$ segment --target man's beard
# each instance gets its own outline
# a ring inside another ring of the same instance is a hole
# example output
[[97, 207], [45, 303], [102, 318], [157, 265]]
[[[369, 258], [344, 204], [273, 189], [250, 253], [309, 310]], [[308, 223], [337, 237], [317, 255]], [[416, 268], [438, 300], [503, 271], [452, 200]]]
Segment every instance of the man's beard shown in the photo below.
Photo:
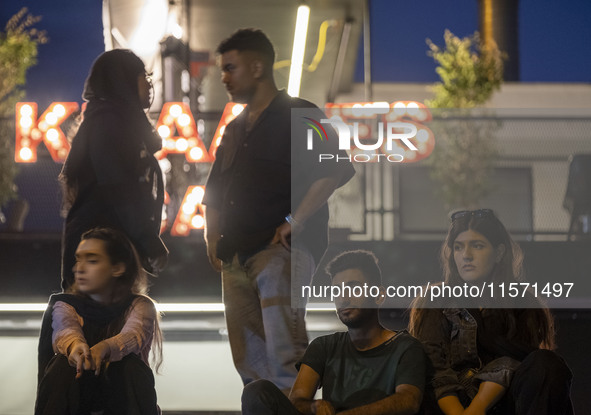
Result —
[[357, 308], [355, 314], [348, 316], [343, 316], [339, 313], [337, 313], [338, 317], [344, 325], [345, 325], [349, 328], [359, 328], [367, 325], [372, 321], [377, 318], [377, 309], [369, 308]]

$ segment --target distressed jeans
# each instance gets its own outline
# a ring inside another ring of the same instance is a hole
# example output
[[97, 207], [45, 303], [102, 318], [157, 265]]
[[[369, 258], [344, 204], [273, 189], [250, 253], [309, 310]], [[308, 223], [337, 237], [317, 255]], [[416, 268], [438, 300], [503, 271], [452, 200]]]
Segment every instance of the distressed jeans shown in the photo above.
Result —
[[266, 379], [272, 382], [280, 389], [286, 391], [290, 389], [297, 374], [295, 365], [303, 355], [308, 344], [308, 340], [305, 323], [305, 308], [307, 300], [301, 296], [301, 286], [310, 284], [315, 268], [314, 259], [308, 251], [292, 247], [291, 252], [279, 244], [273, 244], [249, 258], [241, 265], [236, 254], [231, 263], [223, 263], [222, 274], [223, 296], [228, 333], [234, 364], [245, 385], [255, 380]]

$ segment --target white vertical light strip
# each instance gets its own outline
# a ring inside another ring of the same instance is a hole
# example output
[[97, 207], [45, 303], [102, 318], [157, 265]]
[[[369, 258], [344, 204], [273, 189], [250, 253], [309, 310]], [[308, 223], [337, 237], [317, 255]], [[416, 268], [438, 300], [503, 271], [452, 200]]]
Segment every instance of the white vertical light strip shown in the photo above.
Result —
[[302, 72], [308, 24], [310, 11], [309, 7], [305, 5], [298, 6], [295, 32], [294, 37], [288, 87], [288, 94], [293, 97], [299, 96]]
[[110, 4], [110, 0], [103, 0], [102, 11], [103, 31], [103, 35], [105, 46], [105, 50], [108, 51], [112, 50], [114, 48], [113, 43], [113, 39], [111, 33], [111, 17]]

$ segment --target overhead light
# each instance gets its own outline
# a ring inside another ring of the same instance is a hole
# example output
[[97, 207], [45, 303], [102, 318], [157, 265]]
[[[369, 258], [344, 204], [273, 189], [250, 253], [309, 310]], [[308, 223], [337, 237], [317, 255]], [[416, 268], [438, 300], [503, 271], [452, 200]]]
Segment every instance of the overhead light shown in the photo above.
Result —
[[304, 57], [310, 9], [307, 5], [298, 6], [295, 32], [294, 37], [288, 87], [288, 94], [293, 97], [299, 96], [302, 72], [303, 62]]
[[168, 9], [168, 3], [160, 0], [146, 0], [142, 8], [138, 24], [134, 32], [129, 41], [129, 48], [141, 57], [148, 56], [157, 52], [159, 47], [159, 41], [164, 35], [166, 27], [166, 20], [161, 17], [167, 15]]

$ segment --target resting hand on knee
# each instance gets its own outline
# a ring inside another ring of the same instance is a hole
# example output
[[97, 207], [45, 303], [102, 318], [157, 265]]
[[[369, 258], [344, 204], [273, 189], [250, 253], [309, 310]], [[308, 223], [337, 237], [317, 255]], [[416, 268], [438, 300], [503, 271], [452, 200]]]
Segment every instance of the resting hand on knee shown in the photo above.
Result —
[[72, 346], [67, 357], [68, 357], [68, 361], [71, 366], [76, 367], [76, 378], [80, 378], [83, 370], [91, 370], [92, 364], [90, 358], [90, 352], [89, 348], [87, 344], [83, 342], [75, 342]]
[[102, 341], [95, 345], [90, 349], [90, 353], [91, 357], [90, 358], [92, 364], [92, 368], [95, 370], [95, 374], [97, 377], [100, 373], [102, 362], [108, 362], [110, 357], [110, 348], [106, 342]]

